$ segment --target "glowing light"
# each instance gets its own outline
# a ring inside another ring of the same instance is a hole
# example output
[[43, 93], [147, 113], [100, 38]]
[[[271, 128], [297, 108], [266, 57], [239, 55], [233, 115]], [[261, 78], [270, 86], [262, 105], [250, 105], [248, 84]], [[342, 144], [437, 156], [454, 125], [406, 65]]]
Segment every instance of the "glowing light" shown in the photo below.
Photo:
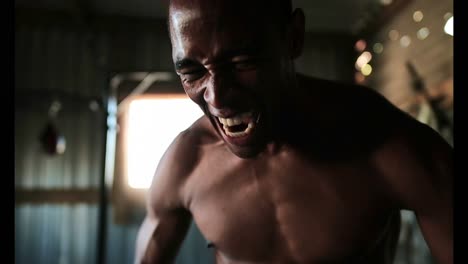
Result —
[[454, 15], [450, 12], [446, 12], [448, 13], [445, 13], [443, 19], [444, 17], [445, 22], [446, 21]]
[[446, 22], [445, 27], [444, 25], [444, 29], [445, 33], [451, 36], [453, 36], [453, 16], [451, 16]]
[[398, 39], [399, 37], [399, 32], [396, 30], [390, 30], [388, 34], [389, 38], [389, 39], [394, 41]]
[[66, 141], [64, 137], [63, 136], [59, 136], [57, 140], [56, 151], [59, 154], [63, 154], [65, 152], [66, 148]]
[[373, 51], [377, 54], [379, 54], [383, 52], [383, 44], [379, 43], [375, 43], [373, 46]]
[[424, 17], [423, 13], [419, 10], [417, 12], [416, 10], [413, 14], [413, 19], [415, 22], [419, 22], [422, 21], [423, 17]]
[[367, 45], [366, 41], [362, 39], [358, 40], [355, 44], [355, 49], [356, 51], [360, 52], [364, 51]]
[[400, 45], [403, 47], [408, 47], [411, 43], [411, 38], [409, 36], [405, 35], [401, 37], [400, 41]]
[[426, 27], [424, 27], [420, 29], [417, 32], [417, 38], [421, 40], [423, 40], [427, 38], [429, 36], [430, 32], [428, 28]]
[[360, 72], [356, 72], [355, 75], [355, 82], [359, 84], [363, 84], [365, 80], [365, 76]]
[[159, 160], [175, 137], [182, 131], [189, 127], [198, 118], [204, 114], [199, 107], [189, 99], [184, 97], [165, 98], [145, 99], [136, 99], [130, 103], [128, 112], [127, 149], [127, 174], [128, 185], [133, 188], [148, 188], [150, 185]]
[[366, 64], [361, 68], [361, 72], [364, 76], [368, 76], [372, 73], [372, 69], [371, 65], [367, 64]]
[[367, 52], [364, 52], [358, 57], [356, 61], [355, 66], [357, 70], [361, 70], [361, 68], [369, 62], [372, 58], [372, 54], [370, 52], [366, 51]]
[[380, 0], [380, 3], [384, 5], [389, 5], [394, 1], [392, 0]]

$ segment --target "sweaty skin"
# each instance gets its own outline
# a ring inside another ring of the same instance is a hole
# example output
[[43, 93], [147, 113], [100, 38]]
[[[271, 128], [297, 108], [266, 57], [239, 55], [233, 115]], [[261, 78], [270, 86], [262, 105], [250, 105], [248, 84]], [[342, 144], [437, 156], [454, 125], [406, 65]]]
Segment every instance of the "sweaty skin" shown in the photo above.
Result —
[[452, 189], [453, 185], [452, 148], [432, 129], [399, 110], [379, 94], [368, 88], [312, 78], [294, 73], [293, 61], [301, 54], [305, 19], [301, 10], [296, 10], [283, 26], [268, 21], [274, 9], [265, 10], [265, 1], [172, 0], [169, 21], [175, 68], [189, 97], [204, 110], [205, 115], [177, 137], [168, 149], [159, 164], [149, 191], [146, 216], [138, 235], [135, 263], [172, 263], [191, 221], [195, 222], [206, 239], [212, 243], [218, 263], [392, 263], [398, 237], [401, 209], [413, 210], [416, 214], [424, 236], [435, 259], [442, 264], [453, 263]]

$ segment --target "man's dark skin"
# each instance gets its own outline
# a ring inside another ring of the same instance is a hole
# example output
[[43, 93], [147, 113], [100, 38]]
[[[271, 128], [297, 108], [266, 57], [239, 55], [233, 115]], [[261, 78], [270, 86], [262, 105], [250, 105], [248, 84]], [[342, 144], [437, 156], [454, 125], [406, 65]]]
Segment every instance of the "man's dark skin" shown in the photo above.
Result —
[[452, 149], [435, 131], [396, 108], [383, 97], [369, 88], [316, 79], [296, 74], [293, 61], [301, 54], [304, 36], [304, 15], [300, 8], [283, 16], [280, 0], [265, 1], [239, 0], [173, 0], [170, 5], [169, 22], [175, 68], [189, 97], [204, 110], [205, 115], [175, 139], [158, 165], [148, 197], [147, 214], [138, 236], [135, 263], [173, 263], [192, 218], [206, 239], [212, 242], [218, 263], [391, 263], [399, 232], [399, 209], [413, 210], [433, 255], [440, 264], [453, 263], [452, 189], [453, 185]]

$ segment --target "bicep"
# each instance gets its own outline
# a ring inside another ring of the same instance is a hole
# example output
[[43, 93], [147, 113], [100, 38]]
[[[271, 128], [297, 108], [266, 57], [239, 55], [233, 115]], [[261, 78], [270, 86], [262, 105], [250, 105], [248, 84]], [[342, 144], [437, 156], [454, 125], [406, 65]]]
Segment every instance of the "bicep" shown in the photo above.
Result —
[[416, 214], [420, 228], [431, 250], [433, 256], [437, 259], [439, 264], [446, 264], [453, 263], [453, 181], [454, 175], [453, 171], [452, 154], [451, 149], [442, 144], [435, 147], [431, 151], [427, 162], [432, 164], [427, 166], [426, 175], [420, 175], [423, 181], [427, 176], [434, 187], [426, 192], [426, 200], [414, 205]]
[[417, 137], [412, 137], [394, 141], [381, 151], [378, 159], [378, 165], [387, 182], [393, 196], [402, 209], [412, 210], [417, 217], [419, 225], [432, 254], [441, 264], [451, 263], [453, 258], [452, 252], [453, 246], [453, 179], [452, 148], [432, 131], [423, 129]]
[[137, 240], [136, 263], [172, 263], [190, 225], [191, 221], [191, 215], [188, 209], [186, 197], [183, 192], [186, 179], [190, 176], [193, 163], [192, 156], [189, 151], [186, 151], [186, 146], [193, 146], [187, 140], [187, 133], [181, 133], [166, 151], [157, 167], [151, 186], [148, 191], [147, 202], [147, 213], [139, 231]]
[[433, 256], [437, 259], [439, 264], [448, 264], [453, 263], [453, 216], [452, 218], [453, 211], [451, 207], [447, 207], [445, 208], [439, 208], [435, 210], [430, 214], [420, 214], [416, 213], [417, 219], [422, 232], [426, 241], [427, 242]]
[[170, 212], [166, 212], [156, 215], [152, 213], [148, 213], [140, 227], [137, 238], [136, 253], [135, 263], [172, 263], [183, 240], [190, 224], [191, 220], [190, 213], [181, 208]]

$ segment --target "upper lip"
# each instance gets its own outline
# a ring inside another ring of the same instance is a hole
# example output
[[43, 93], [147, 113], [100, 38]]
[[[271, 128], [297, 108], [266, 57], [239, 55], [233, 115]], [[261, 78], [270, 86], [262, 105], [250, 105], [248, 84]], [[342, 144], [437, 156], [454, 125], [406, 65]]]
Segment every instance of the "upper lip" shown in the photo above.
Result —
[[236, 111], [229, 109], [209, 109], [209, 113], [213, 116], [215, 117], [226, 118], [230, 118], [239, 114], [246, 112], [248, 112], [248, 110], [246, 111]]

